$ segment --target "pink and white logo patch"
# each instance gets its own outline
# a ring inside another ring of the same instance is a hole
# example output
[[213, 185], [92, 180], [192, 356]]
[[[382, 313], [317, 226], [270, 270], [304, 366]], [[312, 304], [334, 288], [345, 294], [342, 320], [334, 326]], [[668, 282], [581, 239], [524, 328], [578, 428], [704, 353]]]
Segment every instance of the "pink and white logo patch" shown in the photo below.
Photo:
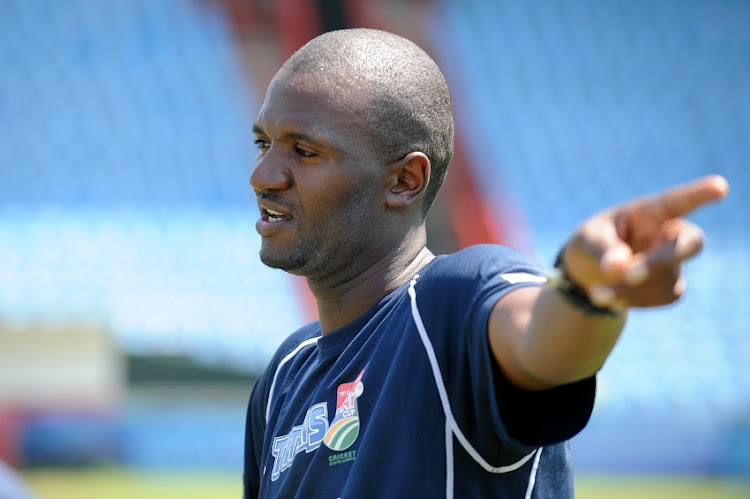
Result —
[[360, 423], [357, 404], [357, 398], [361, 396], [364, 390], [364, 386], [361, 379], [365, 371], [363, 369], [354, 382], [340, 384], [337, 390], [337, 399], [336, 412], [333, 420], [323, 440], [325, 445], [330, 449], [336, 451], [342, 451], [350, 447], [356, 440], [358, 436], [360, 427]]

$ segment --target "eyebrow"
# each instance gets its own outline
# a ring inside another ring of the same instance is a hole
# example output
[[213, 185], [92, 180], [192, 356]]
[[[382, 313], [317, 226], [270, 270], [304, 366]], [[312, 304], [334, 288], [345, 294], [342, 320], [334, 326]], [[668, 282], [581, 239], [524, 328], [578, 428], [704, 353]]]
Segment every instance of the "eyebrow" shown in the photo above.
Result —
[[[318, 147], [325, 147], [330, 148], [333, 146], [325, 141], [320, 140], [313, 137], [307, 134], [299, 132], [291, 132], [283, 134], [285, 138], [290, 138], [298, 141], [305, 142]], [[256, 135], [261, 135], [265, 134], [264, 130], [258, 123], [254, 123], [252, 129], [252, 133]]]

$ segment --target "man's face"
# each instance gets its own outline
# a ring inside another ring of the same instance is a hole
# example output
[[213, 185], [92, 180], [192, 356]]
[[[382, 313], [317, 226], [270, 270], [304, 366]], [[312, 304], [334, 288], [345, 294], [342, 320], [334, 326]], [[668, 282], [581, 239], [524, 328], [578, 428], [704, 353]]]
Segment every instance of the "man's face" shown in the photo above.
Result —
[[281, 71], [270, 86], [254, 127], [258, 152], [250, 182], [256, 194], [261, 216], [255, 226], [262, 239], [260, 258], [266, 265], [309, 277], [320, 278], [338, 271], [357, 258], [366, 257], [377, 237], [379, 212], [384, 209], [384, 203], [378, 201], [382, 189], [384, 168], [373, 154], [361, 119], [366, 108], [363, 98], [333, 90], [317, 76], [288, 74]]

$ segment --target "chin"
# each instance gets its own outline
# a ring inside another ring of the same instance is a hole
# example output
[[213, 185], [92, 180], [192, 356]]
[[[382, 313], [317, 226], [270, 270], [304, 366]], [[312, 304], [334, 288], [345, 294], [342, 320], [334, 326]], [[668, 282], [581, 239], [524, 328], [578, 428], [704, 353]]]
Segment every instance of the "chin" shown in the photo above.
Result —
[[301, 272], [305, 265], [306, 261], [303, 255], [296, 252], [282, 254], [278, 252], [264, 251], [261, 248], [260, 259], [262, 263], [269, 267], [279, 269], [292, 274], [301, 275]]

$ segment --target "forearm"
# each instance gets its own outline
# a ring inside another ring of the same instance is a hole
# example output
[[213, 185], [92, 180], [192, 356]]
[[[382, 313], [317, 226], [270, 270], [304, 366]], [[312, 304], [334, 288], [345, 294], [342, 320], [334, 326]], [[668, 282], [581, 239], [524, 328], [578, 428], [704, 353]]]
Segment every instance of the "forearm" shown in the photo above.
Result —
[[624, 326], [626, 316], [625, 312], [616, 315], [604, 314], [588, 314], [571, 304], [557, 289], [543, 288], [534, 304], [529, 322], [521, 337], [518, 346], [519, 361], [532, 377], [549, 386], [555, 386], [573, 382], [594, 375], [603, 365], [615, 344]]
[[560, 291], [545, 286], [520, 288], [505, 296], [496, 306], [490, 318], [490, 345], [494, 356], [507, 379], [520, 388], [531, 390], [541, 390], [577, 381], [593, 375], [600, 369], [617, 340], [625, 322], [625, 315], [587, 314], [564, 298]]

